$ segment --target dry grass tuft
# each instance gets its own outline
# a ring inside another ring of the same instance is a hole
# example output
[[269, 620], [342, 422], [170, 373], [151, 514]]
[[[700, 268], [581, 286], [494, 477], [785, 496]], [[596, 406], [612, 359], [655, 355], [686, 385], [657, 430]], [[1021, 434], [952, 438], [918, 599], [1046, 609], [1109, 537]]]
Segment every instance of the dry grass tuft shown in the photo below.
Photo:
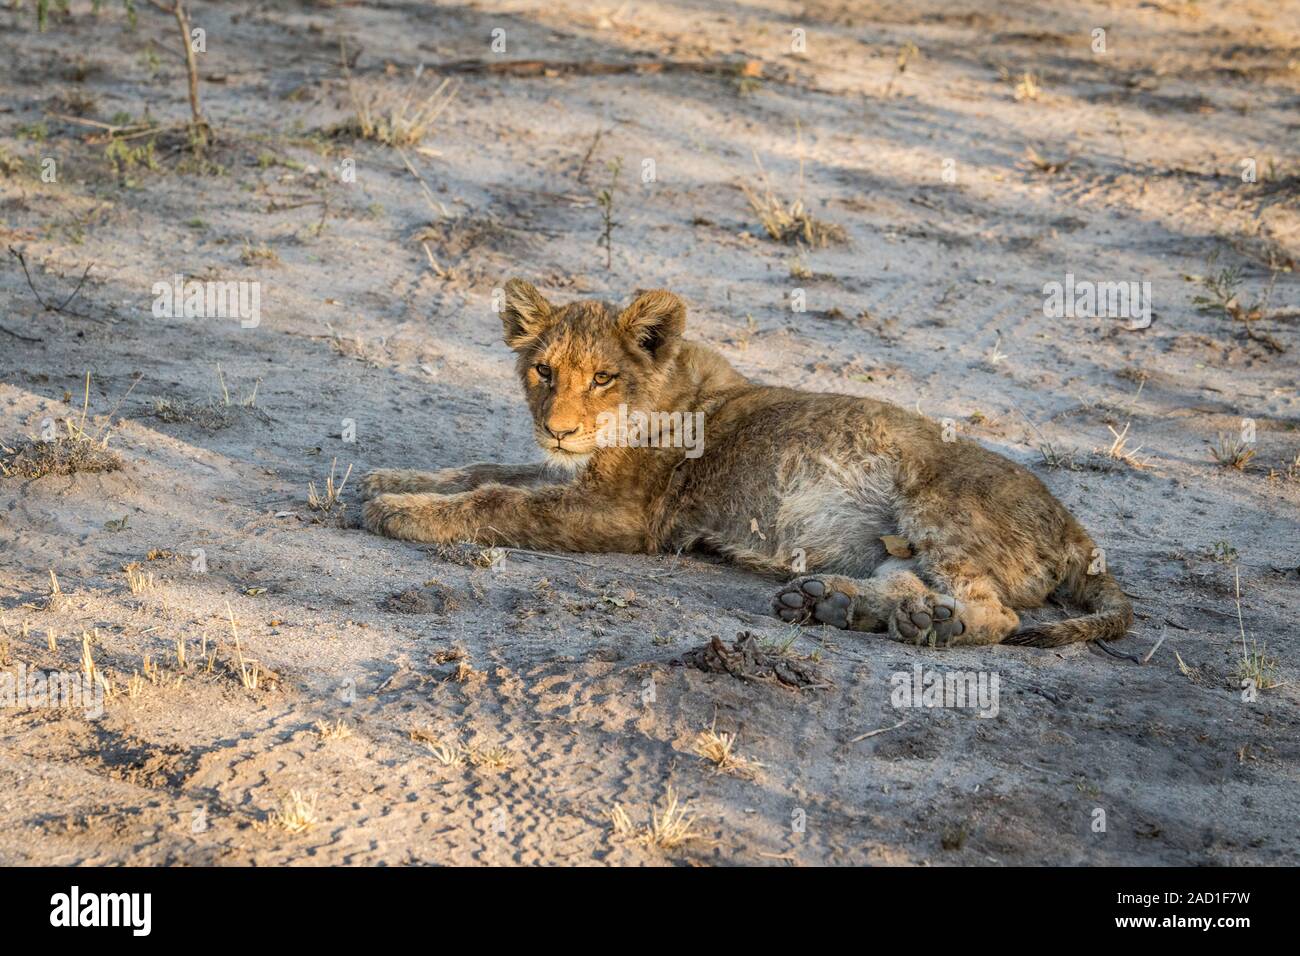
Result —
[[458, 765], [466, 759], [468, 755], [465, 749], [457, 742], [448, 743], [423, 731], [416, 730], [411, 732], [411, 739], [424, 743], [426, 747], [438, 762], [447, 767]]
[[[0, 475], [34, 480], [47, 475], [67, 476], [79, 473], [112, 472], [122, 468], [122, 459], [108, 447], [113, 412], [109, 416], [108, 421], [93, 434], [87, 431], [90, 375], [87, 371], [82, 411], [79, 417], [62, 419], [63, 432], [59, 433], [56, 425], [52, 434], [20, 441], [12, 448], [0, 445]], [[136, 387], [134, 382], [122, 400]]]
[[469, 760], [474, 767], [485, 770], [498, 771], [507, 769], [513, 765], [515, 756], [508, 748], [499, 747], [473, 748], [468, 751]]
[[253, 691], [257, 690], [261, 682], [261, 665], [254, 659], [245, 659], [242, 653], [242, 647], [233, 613], [228, 601], [227, 606], [230, 626], [235, 645], [238, 671], [241, 684], [246, 690]]
[[621, 804], [615, 804], [608, 814], [615, 836], [633, 841], [649, 848], [671, 851], [691, 842], [711, 842], [694, 828], [694, 819], [680, 803], [673, 787], [669, 785], [665, 792], [661, 809], [650, 808], [650, 824], [637, 828]]
[[1245, 471], [1247, 465], [1256, 454], [1256, 450], [1251, 444], [1232, 434], [1220, 434], [1217, 443], [1209, 443], [1211, 455], [1220, 466], [1241, 471]]
[[1278, 659], [1268, 654], [1266, 645], [1261, 646], [1252, 640], [1249, 648], [1243, 647], [1243, 653], [1237, 664], [1236, 675], [1239, 685], [1248, 679], [1259, 692], [1274, 689], [1281, 685]]
[[272, 810], [268, 816], [267, 822], [292, 834], [297, 834], [307, 831], [319, 822], [317, 811], [317, 795], [312, 794], [308, 800], [299, 790], [293, 789], [283, 798], [279, 807]]
[[726, 773], [745, 778], [752, 778], [760, 765], [734, 752], [737, 733], [716, 732], [716, 725], [698, 733], [693, 743], [693, 749], [696, 754], [715, 764], [716, 772]]
[[322, 719], [315, 724], [315, 729], [320, 738], [325, 741], [349, 739], [353, 734], [352, 728], [341, 718], [332, 722]]
[[741, 188], [767, 234], [776, 241], [786, 243], [801, 242], [816, 248], [848, 242], [848, 235], [841, 226], [817, 219], [806, 209], [803, 198], [803, 176], [801, 160], [798, 197], [789, 203], [779, 198], [769, 182], [758, 155], [754, 154], [760, 182], [758, 189], [742, 182]]
[[1024, 71], [1015, 81], [1013, 95], [1014, 100], [1018, 102], [1027, 101], [1035, 101], [1039, 98], [1041, 91], [1038, 79], [1032, 72]]
[[430, 133], [436, 121], [455, 99], [460, 84], [445, 77], [430, 90], [424, 76], [423, 64], [416, 68], [411, 81], [403, 92], [389, 84], [373, 85], [356, 80], [347, 68], [345, 58], [344, 69], [348, 92], [355, 116], [342, 126], [339, 131], [394, 147], [419, 145]]
[[1113, 436], [1113, 443], [1105, 452], [1106, 457], [1127, 465], [1135, 469], [1146, 469], [1151, 467], [1151, 460], [1142, 461], [1137, 456], [1142, 446], [1130, 449], [1127, 447], [1128, 436], [1132, 421], [1126, 423], [1122, 430], [1118, 431], [1111, 425], [1106, 426]]
[[1074, 157], [1068, 156], [1059, 160], [1052, 160], [1045, 157], [1032, 146], [1027, 147], [1025, 155], [1026, 159], [1035, 169], [1048, 175], [1054, 175], [1066, 169]]
[[31, 480], [49, 475], [66, 476], [81, 473], [112, 472], [122, 468], [122, 460], [115, 452], [107, 448], [107, 439], [92, 439], [75, 427], [73, 422], [67, 420], [68, 433], [49, 440], [30, 439], [19, 441], [12, 447], [0, 445], [0, 473], [5, 477], [16, 477]]
[[1279, 660], [1267, 654], [1267, 647], [1260, 647], [1253, 639], [1248, 648], [1242, 613], [1240, 579], [1240, 567], [1234, 569], [1235, 603], [1238, 618], [1242, 652], [1236, 671], [1239, 685], [1249, 680], [1257, 692], [1273, 689], [1281, 685], [1278, 676]]
[[340, 505], [340, 498], [353, 466], [350, 463], [341, 481], [335, 486], [335, 477], [337, 458], [333, 458], [330, 473], [326, 480], [324, 494], [319, 493], [313, 482], [309, 482], [308, 489], [308, 504], [313, 510], [328, 513], [332, 512], [335, 507]]
[[87, 682], [92, 682], [96, 679], [97, 668], [93, 655], [92, 636], [83, 630], [80, 668]]
[[139, 564], [133, 562], [126, 565], [124, 569], [131, 592], [137, 595], [147, 590], [151, 590], [155, 584], [153, 574], [142, 570]]

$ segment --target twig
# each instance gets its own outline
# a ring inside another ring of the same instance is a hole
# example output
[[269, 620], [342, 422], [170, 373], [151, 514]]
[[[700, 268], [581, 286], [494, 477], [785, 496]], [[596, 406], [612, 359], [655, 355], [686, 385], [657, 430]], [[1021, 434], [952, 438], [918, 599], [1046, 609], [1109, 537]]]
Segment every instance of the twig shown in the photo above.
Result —
[[77, 117], [50, 111], [46, 111], [47, 116], [63, 121], [104, 130], [114, 135], [130, 131], [134, 132], [142, 130], [147, 132], [157, 128], [152, 123], [134, 123], [121, 126], [81, 117]]
[[897, 729], [905, 724], [907, 720], [904, 720], [890, 727], [884, 727], [863, 733], [851, 739], [849, 743], [856, 743], [874, 736]]
[[3, 332], [19, 340], [34, 343], [38, 343], [44, 341], [44, 338], [26, 336], [11, 330], [1, 325], [0, 326], [0, 332]]
[[1234, 566], [1235, 580], [1235, 600], [1243, 651], [1243, 659], [1249, 656], [1247, 649], [1241, 609], [1240, 590], [1240, 581], [1239, 566]]
[[400, 147], [393, 146], [409, 172], [415, 177], [421, 188], [428, 203], [433, 211], [448, 219], [452, 218], [451, 214], [441, 202], [437, 200], [432, 191], [421, 175], [415, 168]]
[[594, 137], [581, 162], [577, 176], [577, 182], [580, 184], [585, 184], [585, 179], [588, 166], [590, 161], [604, 134], [604, 129], [597, 127]]
[[111, 421], [113, 416], [143, 378], [143, 373], [137, 373], [137, 376], [128, 390], [110, 411], [104, 424], [97, 431], [94, 437], [98, 439], [101, 432], [105, 429], [111, 426]]
[[28, 285], [34, 296], [45, 311], [50, 311], [83, 318], [90, 318], [90, 316], [68, 310], [67, 306], [77, 295], [94, 265], [93, 261], [87, 265], [77, 285], [61, 304], [56, 306], [46, 301], [37, 290], [31, 277], [23, 253], [9, 245], [8, 250], [11, 255], [18, 260], [23, 271]]
[[440, 71], [450, 73], [484, 73], [522, 77], [545, 77], [561, 75], [581, 75], [652, 74], [678, 72], [759, 77], [763, 73], [763, 63], [758, 60], [689, 61], [654, 61], [624, 62], [521, 60], [511, 61], [468, 59], [438, 65]]
[[152, 6], [165, 13], [170, 13], [175, 17], [180, 34], [185, 56], [188, 82], [188, 94], [192, 117], [191, 127], [192, 135], [192, 144], [197, 152], [206, 146], [212, 129], [202, 114], [199, 96], [199, 80], [197, 63], [191, 41], [191, 34], [189, 17], [181, 0], [174, 0], [174, 5], [169, 7], [156, 0], [149, 0]]

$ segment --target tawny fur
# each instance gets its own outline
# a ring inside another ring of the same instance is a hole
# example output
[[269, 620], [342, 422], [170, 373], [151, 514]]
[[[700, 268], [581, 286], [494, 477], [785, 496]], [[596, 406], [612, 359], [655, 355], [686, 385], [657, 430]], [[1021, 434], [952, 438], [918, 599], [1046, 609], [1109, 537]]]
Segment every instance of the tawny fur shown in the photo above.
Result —
[[[370, 531], [406, 540], [586, 552], [661, 552], [699, 546], [761, 573], [798, 576], [777, 593], [772, 608], [783, 620], [883, 632], [899, 640], [951, 644], [1015, 643], [1047, 646], [1124, 636], [1131, 623], [1131, 606], [1113, 577], [1096, 567], [1094, 542], [1037, 478], [1021, 467], [967, 439], [945, 441], [937, 424], [897, 406], [869, 399], [760, 385], [741, 376], [716, 351], [684, 339], [685, 306], [665, 290], [643, 293], [622, 311], [593, 300], [554, 307], [526, 282], [510, 280], [502, 314], [505, 341], [518, 355], [517, 369], [547, 465], [479, 464], [433, 472], [380, 469], [363, 478], [363, 522]], [[616, 412], [621, 402], [631, 411], [704, 413], [703, 454], [692, 458], [680, 447], [602, 447], [597, 438], [599, 413]], [[1089, 612], [1083, 617], [1019, 630], [1017, 610], [1040, 606], [1053, 592]], [[889, 534], [908, 542], [910, 558], [890, 557], [880, 539]]]

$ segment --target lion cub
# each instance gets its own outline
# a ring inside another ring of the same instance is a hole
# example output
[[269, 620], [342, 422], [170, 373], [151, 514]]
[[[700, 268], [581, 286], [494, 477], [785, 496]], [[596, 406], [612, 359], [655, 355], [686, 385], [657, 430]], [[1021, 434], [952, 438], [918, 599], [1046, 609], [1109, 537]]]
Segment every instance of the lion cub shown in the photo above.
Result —
[[[886, 633], [899, 640], [946, 645], [1008, 643], [1048, 646], [1124, 636], [1131, 622], [1131, 604], [1109, 573], [1088, 573], [1096, 552], [1089, 536], [1038, 479], [1021, 467], [969, 440], [942, 441], [938, 425], [907, 410], [875, 400], [761, 385], [744, 378], [712, 349], [683, 339], [686, 311], [681, 299], [667, 291], [647, 291], [622, 310], [594, 300], [552, 306], [533, 286], [516, 278], [507, 283], [502, 319], [540, 445], [551, 466], [479, 464], [433, 472], [379, 469], [363, 478], [363, 524], [372, 532], [412, 541], [447, 543], [469, 540], [488, 545], [582, 552], [661, 552], [696, 547], [711, 549], [750, 569], [785, 576], [794, 568], [807, 571], [777, 591], [772, 611], [784, 621]], [[1087, 610], [1086, 616], [1019, 630], [1016, 609], [1038, 607], [1053, 592]], [[882, 536], [896, 536], [907, 543], [906, 558], [887, 553]], [[697, 421], [703, 430], [692, 442], [686, 430]]]

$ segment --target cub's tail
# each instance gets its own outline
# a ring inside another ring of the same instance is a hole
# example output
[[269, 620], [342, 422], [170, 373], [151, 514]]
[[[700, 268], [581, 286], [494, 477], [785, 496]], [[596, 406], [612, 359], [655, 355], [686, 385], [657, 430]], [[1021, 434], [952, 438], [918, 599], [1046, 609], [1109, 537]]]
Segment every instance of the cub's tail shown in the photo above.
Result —
[[1133, 613], [1131, 603], [1116, 580], [1107, 572], [1087, 574], [1089, 557], [1082, 555], [1082, 560], [1072, 561], [1069, 575], [1058, 590], [1065, 598], [1089, 612], [1082, 616], [1058, 622], [1050, 622], [1029, 626], [1014, 633], [1003, 641], [1007, 644], [1041, 647], [1056, 647], [1078, 642], [1118, 639], [1125, 636], [1132, 623]]

